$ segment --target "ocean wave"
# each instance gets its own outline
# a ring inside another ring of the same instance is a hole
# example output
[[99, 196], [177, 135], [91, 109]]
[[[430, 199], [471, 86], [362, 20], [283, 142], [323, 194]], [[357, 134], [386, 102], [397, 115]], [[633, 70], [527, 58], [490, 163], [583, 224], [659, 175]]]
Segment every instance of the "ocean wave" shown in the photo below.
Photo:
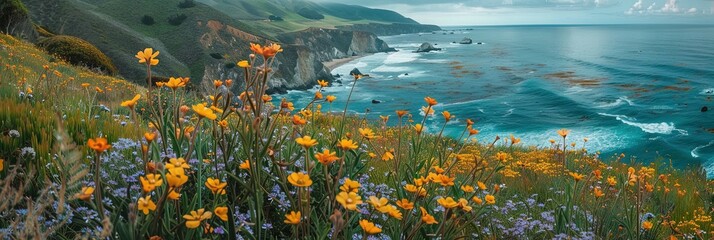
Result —
[[700, 157], [699, 153], [699, 149], [700, 150], [704, 148], [710, 147], [710, 146], [714, 145], [714, 140], [713, 140], [708, 143], [709, 144], [698, 146], [695, 148], [690, 152], [691, 156], [695, 158], [699, 158]]
[[511, 108], [507, 111], [508, 112], [501, 117], [507, 117], [513, 114], [515, 109], [516, 108]]
[[699, 93], [702, 95], [714, 95], [714, 88], [708, 88], [703, 90]]
[[398, 52], [390, 54], [389, 54], [383, 62], [385, 64], [392, 64], [405, 63], [412, 62], [418, 59], [419, 55], [415, 53], [404, 51], [400, 51], [402, 52]]
[[414, 68], [410, 67], [403, 67], [393, 66], [383, 65], [381, 66], [380, 66], [371, 70], [371, 72], [392, 72], [401, 73], [408, 72], [406, 73], [413, 71]]
[[597, 114], [604, 116], [613, 117], [625, 124], [632, 126], [638, 127], [643, 131], [649, 133], [664, 134], [668, 135], [675, 131], [680, 133], [682, 135], [688, 135], [688, 132], [686, 130], [678, 129], [675, 127], [674, 123], [668, 123], [664, 122], [658, 123], [639, 123], [634, 121], [636, 120], [624, 115], [617, 115], [602, 113]]
[[578, 86], [574, 86], [565, 90], [565, 93], [568, 94], [580, 94], [580, 93], [592, 91], [593, 90], [589, 88], [585, 88]]
[[482, 99], [473, 99], [475, 100], [470, 100], [461, 102], [449, 103], [437, 103], [439, 104], [435, 105], [435, 108], [440, 108], [453, 106], [467, 104], [476, 103], [484, 100]]
[[634, 106], [635, 104], [630, 99], [625, 96], [622, 96], [613, 102], [604, 104], [596, 107], [599, 108], [612, 108], [620, 106], [626, 103], [627, 104], [630, 106]]

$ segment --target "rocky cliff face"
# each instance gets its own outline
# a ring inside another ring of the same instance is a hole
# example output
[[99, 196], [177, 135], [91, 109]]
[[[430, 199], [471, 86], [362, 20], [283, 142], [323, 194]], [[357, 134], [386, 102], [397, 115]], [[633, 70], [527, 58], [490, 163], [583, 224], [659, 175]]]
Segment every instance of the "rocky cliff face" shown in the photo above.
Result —
[[358, 24], [342, 26], [337, 26], [336, 28], [341, 30], [352, 31], [359, 31], [370, 32], [380, 36], [385, 36], [414, 33], [439, 31], [441, 28], [435, 25], [415, 24], [398, 23], [388, 24], [368, 23], [370, 24]]

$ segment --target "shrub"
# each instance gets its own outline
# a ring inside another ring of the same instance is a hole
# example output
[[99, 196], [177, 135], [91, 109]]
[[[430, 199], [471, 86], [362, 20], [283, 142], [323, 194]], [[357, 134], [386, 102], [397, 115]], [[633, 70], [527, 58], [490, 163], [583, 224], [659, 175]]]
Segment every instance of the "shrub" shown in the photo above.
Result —
[[297, 13], [301, 16], [309, 19], [318, 20], [324, 19], [324, 15], [320, 14], [320, 13], [313, 9], [307, 8], [301, 8]]
[[148, 15], [144, 15], [141, 20], [142, 23], [146, 25], [153, 25], [155, 22], [154, 18]]
[[182, 8], [190, 8], [195, 7], [196, 4], [195, 3], [193, 0], [185, 0], [177, 5], [179, 6], [177, 7]]
[[43, 26], [35, 24], [35, 26], [34, 24], [36, 30], [39, 34], [40, 36], [45, 37], [52, 37], [56, 35], [56, 34], [48, 30], [46, 26]]
[[0, 3], [0, 27], [1, 25], [0, 31], [6, 31], [5, 27], [9, 25], [9, 23], [15, 23], [16, 21], [20, 21], [28, 17], [28, 11], [20, 0], [5, 0]]
[[224, 64], [224, 68], [229, 69], [231, 69], [235, 67], [237, 65], [233, 62], [227, 62]]
[[178, 14], [168, 18], [169, 25], [170, 24], [176, 26], [178, 26], [182, 24], [187, 18], [188, 17], [184, 14]]
[[219, 53], [213, 53], [209, 54], [212, 58], [220, 60], [221, 59], [223, 59], [223, 56]]
[[91, 68], [98, 68], [102, 71], [110, 75], [116, 74], [117, 70], [110, 58], [93, 45], [85, 40], [75, 37], [63, 35], [59, 35], [53, 37], [47, 38], [40, 41], [37, 45], [49, 53], [58, 57], [74, 65], [85, 66]]

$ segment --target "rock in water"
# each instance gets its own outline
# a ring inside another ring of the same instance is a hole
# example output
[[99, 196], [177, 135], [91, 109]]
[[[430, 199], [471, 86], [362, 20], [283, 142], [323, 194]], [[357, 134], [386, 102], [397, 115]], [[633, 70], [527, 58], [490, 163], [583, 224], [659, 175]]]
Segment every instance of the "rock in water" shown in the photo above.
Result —
[[473, 43], [472, 39], [471, 39], [467, 37], [466, 37], [460, 41], [460, 44], [471, 44]]
[[382, 103], [380, 102], [382, 101], [373, 99], [372, 102], [374, 104], [375, 104]]
[[354, 68], [348, 73], [352, 76], [359, 75], [363, 75], [360, 71], [359, 69], [355, 68]]
[[440, 48], [436, 48], [430, 44], [425, 42], [426, 43], [421, 44], [419, 48], [416, 51], [417, 53], [422, 52], [439, 51], [442, 49]]
[[701, 108], [701, 112], [707, 112], [708, 111], [708, 107], [706, 106], [705, 106]]

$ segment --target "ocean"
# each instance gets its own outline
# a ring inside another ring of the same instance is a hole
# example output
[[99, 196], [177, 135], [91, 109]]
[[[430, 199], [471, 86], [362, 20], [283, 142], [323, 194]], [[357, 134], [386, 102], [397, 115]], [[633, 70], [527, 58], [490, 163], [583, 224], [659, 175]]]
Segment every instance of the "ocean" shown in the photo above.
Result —
[[[381, 115], [391, 115], [390, 123], [396, 124], [395, 109], [409, 110], [417, 120], [421, 120], [420, 111], [425, 96], [431, 96], [440, 102], [434, 108], [438, 113], [427, 122], [427, 131], [436, 134], [444, 123], [439, 112], [447, 110], [457, 117], [446, 126], [445, 134], [458, 138], [464, 128], [466, 118], [474, 120], [480, 132], [477, 138], [480, 142], [491, 142], [496, 136], [507, 137], [513, 135], [522, 139], [522, 144], [543, 147], [550, 146], [549, 139], [558, 139], [557, 129], [566, 128], [571, 130], [568, 142], [576, 142], [578, 148], [583, 147], [583, 137], [590, 140], [584, 145], [591, 153], [600, 152], [601, 159], [610, 159], [621, 152], [642, 162], [661, 161], [671, 162], [677, 167], [704, 166], [710, 179], [714, 177], [714, 51], [714, 25], [597, 25], [577, 26], [502, 26], [445, 28], [444, 32], [413, 34], [382, 37], [390, 46], [400, 51], [392, 53], [380, 53], [360, 58], [334, 69], [332, 73], [342, 75], [341, 82], [325, 89], [324, 94], [338, 96], [331, 107], [325, 103], [322, 110], [342, 111], [352, 84], [349, 71], [355, 68], [371, 76], [357, 81], [349, 108], [350, 112], [376, 119]], [[294, 91], [274, 98], [287, 98], [300, 107], [307, 105], [314, 90]], [[424, 53], [413, 52], [424, 42], [433, 44], [442, 51]], [[473, 39], [474, 45], [457, 44], [465, 37]], [[373, 104], [372, 99], [382, 103]]]

